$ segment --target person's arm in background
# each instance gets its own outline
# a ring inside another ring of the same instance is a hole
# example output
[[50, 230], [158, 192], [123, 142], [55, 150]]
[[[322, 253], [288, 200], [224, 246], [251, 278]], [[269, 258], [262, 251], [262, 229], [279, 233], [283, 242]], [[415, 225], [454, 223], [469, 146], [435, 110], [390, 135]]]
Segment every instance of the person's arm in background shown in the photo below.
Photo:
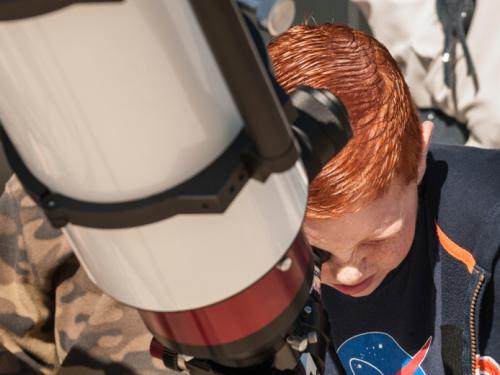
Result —
[[174, 374], [150, 354], [149, 347], [152, 337], [135, 309], [121, 304], [103, 292], [91, 282], [81, 266], [61, 231], [54, 229], [41, 211], [25, 192], [17, 178], [13, 177], [7, 184], [6, 189], [0, 200], [0, 374], [121, 375], [147, 375]]
[[[23, 190], [17, 179], [13, 178], [7, 184], [4, 192], [0, 199], [0, 374], [29, 373], [37, 373], [50, 374], [56, 371], [59, 363], [54, 334], [54, 325], [55, 309], [53, 284], [58, 278], [59, 267], [72, 254], [61, 233], [51, 228], [43, 218], [41, 212]], [[27, 251], [31, 246], [33, 251]]]
[[[457, 88], [463, 92], [457, 91], [459, 111], [464, 113], [470, 133], [470, 137], [466, 144], [473, 146], [492, 148], [500, 148], [500, 97], [499, 93], [500, 81], [499, 67], [500, 63], [500, 49], [498, 42], [500, 31], [498, 24], [500, 17], [500, 3], [495, 1], [484, 1], [478, 0], [476, 4], [474, 16], [467, 37], [467, 41], [479, 79], [479, 92], [474, 92], [471, 78], [467, 74], [467, 69], [463, 54], [457, 64]], [[461, 48], [457, 53], [462, 53]]]
[[407, 0], [398, 2], [387, 0], [352, 0], [364, 13], [375, 37], [385, 44], [400, 66], [418, 107], [436, 109], [466, 125], [470, 134], [465, 145], [490, 148], [500, 148], [500, 96], [497, 91], [500, 86], [500, 76], [497, 71], [500, 64], [500, 49], [495, 41], [500, 35], [498, 24], [500, 17], [500, 6], [499, 2], [477, 1], [473, 17], [467, 35], [467, 43], [479, 81], [479, 88], [477, 92], [473, 80], [468, 73], [468, 67], [461, 44], [457, 43], [455, 74], [456, 78], [456, 101], [452, 90], [445, 85], [443, 57], [444, 43], [444, 33], [437, 12], [436, 0]]

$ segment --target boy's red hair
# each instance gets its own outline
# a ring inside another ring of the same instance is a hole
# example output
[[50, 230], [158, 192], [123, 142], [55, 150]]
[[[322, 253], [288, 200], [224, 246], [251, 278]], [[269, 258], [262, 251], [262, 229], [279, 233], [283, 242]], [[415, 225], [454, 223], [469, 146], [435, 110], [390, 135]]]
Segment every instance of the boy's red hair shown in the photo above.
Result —
[[311, 184], [307, 216], [311, 218], [332, 218], [348, 212], [354, 212], [385, 193], [395, 176], [400, 176], [407, 183], [417, 180], [419, 158], [421, 151], [421, 138], [419, 128], [419, 118], [408, 88], [397, 65], [385, 47], [369, 35], [344, 26], [325, 24], [317, 26], [295, 26], [272, 42], [268, 47], [278, 83], [288, 92], [301, 85], [328, 89], [342, 100], [348, 111], [353, 131], [353, 138], [338, 155], [327, 164]]

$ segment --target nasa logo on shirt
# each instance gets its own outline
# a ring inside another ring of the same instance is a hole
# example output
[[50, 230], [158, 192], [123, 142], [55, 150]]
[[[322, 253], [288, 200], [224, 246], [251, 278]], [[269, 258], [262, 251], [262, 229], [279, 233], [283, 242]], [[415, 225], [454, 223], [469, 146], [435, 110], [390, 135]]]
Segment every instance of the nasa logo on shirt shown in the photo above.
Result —
[[406, 352], [397, 342], [392, 336], [382, 332], [370, 332], [354, 336], [344, 342], [338, 349], [337, 353], [348, 375], [426, 375], [421, 366], [426, 357], [432, 342], [432, 337], [429, 337], [420, 349], [412, 355]]

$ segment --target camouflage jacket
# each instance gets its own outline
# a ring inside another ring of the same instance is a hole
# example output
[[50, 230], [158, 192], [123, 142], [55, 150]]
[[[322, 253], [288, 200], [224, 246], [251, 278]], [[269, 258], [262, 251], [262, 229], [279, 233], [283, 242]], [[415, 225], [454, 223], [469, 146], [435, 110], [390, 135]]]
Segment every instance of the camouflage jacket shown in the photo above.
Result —
[[116, 374], [176, 374], [165, 369], [160, 360], [151, 358], [148, 348], [152, 337], [135, 310], [122, 305], [98, 289], [88, 278], [61, 232], [52, 228], [42, 212], [25, 192], [17, 179], [13, 177], [8, 183], [0, 202], [0, 374], [89, 374], [93, 375]]

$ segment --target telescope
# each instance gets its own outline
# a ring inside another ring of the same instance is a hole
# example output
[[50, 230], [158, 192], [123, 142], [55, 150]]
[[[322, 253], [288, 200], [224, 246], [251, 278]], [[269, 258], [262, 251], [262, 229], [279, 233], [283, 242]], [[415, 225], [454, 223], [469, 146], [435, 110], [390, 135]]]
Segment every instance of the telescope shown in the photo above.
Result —
[[10, 164], [28, 193], [44, 211], [51, 224], [63, 232], [90, 279], [106, 293], [122, 303], [136, 308], [153, 336], [150, 354], [163, 360], [165, 367], [188, 374], [322, 374], [330, 347], [328, 322], [320, 299], [320, 267], [328, 255], [312, 249], [300, 231], [306, 210], [309, 183], [349, 140], [351, 133], [346, 108], [331, 92], [303, 86], [288, 94], [275, 82], [260, 31], [276, 35], [288, 29], [294, 16], [294, 1], [176, 0], [114, 0], [108, 1], [14, 0], [0, 2], [0, 102], [1, 138]]

